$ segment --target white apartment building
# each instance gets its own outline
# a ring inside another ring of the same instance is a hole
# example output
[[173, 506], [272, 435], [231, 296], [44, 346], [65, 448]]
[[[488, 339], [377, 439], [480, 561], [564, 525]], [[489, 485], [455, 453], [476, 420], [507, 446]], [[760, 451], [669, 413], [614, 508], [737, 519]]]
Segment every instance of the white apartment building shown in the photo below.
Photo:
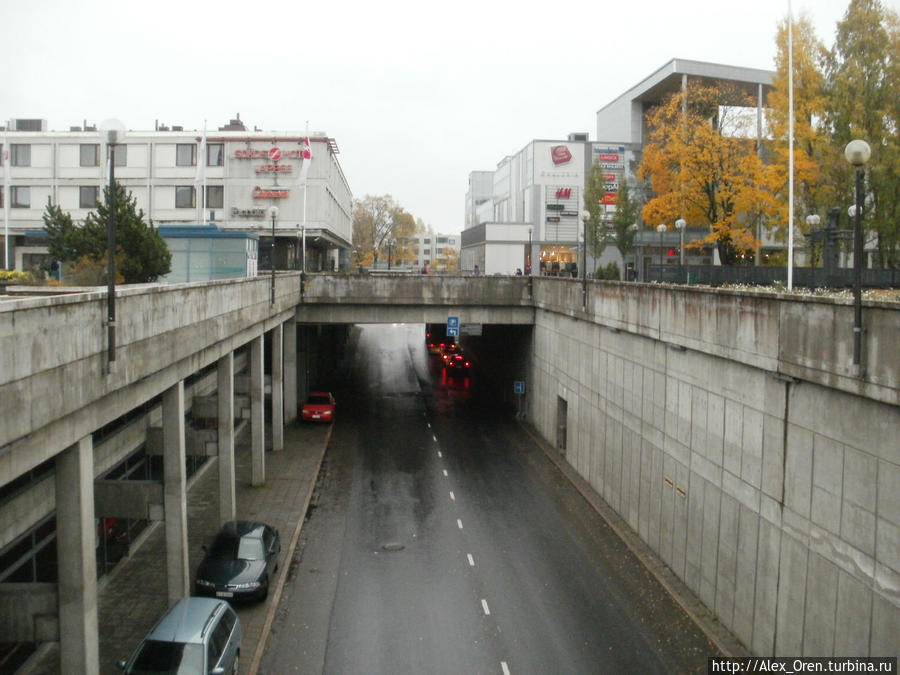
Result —
[[[323, 132], [275, 131], [248, 131], [239, 118], [214, 131], [162, 126], [150, 131], [128, 130], [114, 146], [114, 178], [131, 192], [148, 220], [156, 225], [216, 225], [219, 229], [259, 234], [260, 269], [268, 269], [274, 228], [276, 269], [299, 269], [304, 263], [307, 271], [346, 268], [352, 237], [352, 194], [339, 162], [337, 143]], [[0, 225], [8, 236], [15, 269], [50, 268], [42, 233], [42, 215], [48, 201], [57, 204], [79, 222], [94, 208], [109, 180], [108, 148], [105, 134], [93, 126], [72, 127], [69, 131], [48, 131], [45, 120], [12, 120], [4, 134], [10, 164], [8, 188], [2, 191], [3, 221]], [[308, 138], [310, 159], [303, 159]], [[278, 207], [274, 225], [270, 207]], [[304, 184], [302, 173], [304, 161], [308, 163]]]
[[419, 270], [427, 268], [430, 273], [457, 272], [460, 247], [460, 234], [442, 234], [431, 231], [424, 232], [416, 233], [416, 263]]

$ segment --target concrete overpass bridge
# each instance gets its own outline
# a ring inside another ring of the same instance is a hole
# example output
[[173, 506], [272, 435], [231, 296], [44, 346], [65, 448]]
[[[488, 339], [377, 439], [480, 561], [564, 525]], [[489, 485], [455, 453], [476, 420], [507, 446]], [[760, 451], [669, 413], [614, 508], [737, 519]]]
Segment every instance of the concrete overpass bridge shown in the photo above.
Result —
[[[900, 624], [900, 493], [898, 304], [864, 303], [863, 377], [853, 369], [853, 308], [849, 301], [668, 286], [546, 278], [287, 274], [230, 281], [120, 288], [114, 357], [108, 351], [105, 291], [0, 301], [0, 552], [55, 512], [58, 583], [0, 586], [0, 632], [22, 640], [59, 640], [66, 661], [89, 673], [96, 662], [95, 514], [165, 522], [170, 601], [190, 593], [186, 546], [185, 467], [189, 455], [202, 455], [218, 463], [221, 518], [234, 517], [234, 418], [243, 418], [251, 438], [253, 483], [265, 482], [266, 445], [281, 450], [284, 424], [293, 420], [314, 371], [348, 324], [444, 322], [449, 314], [485, 328], [473, 349], [494, 353], [495, 379], [510, 392], [513, 379], [527, 382], [524, 410], [532, 424], [724, 624], [755, 653], [896, 655], [896, 626]], [[104, 445], [101, 432], [153, 404], [142, 420], [147, 451], [161, 455], [166, 469], [163, 480], [125, 481], [104, 478], [144, 441]], [[184, 424], [187, 412], [211, 426], [206, 435]]]

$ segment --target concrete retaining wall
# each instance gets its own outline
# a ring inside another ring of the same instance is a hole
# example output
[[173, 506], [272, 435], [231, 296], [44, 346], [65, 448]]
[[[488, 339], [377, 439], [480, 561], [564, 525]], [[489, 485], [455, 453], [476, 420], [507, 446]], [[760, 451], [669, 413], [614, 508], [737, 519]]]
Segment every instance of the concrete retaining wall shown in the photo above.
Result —
[[804, 300], [630, 284], [591, 285], [585, 313], [578, 285], [547, 282], [536, 285], [537, 311], [529, 399], [531, 421], [552, 444], [559, 434], [558, 399], [567, 402], [565, 457], [739, 639], [758, 655], [898, 655], [900, 616], [900, 414], [897, 404], [899, 307], [866, 305], [868, 377], [860, 382], [851, 377], [852, 305], [828, 300]]

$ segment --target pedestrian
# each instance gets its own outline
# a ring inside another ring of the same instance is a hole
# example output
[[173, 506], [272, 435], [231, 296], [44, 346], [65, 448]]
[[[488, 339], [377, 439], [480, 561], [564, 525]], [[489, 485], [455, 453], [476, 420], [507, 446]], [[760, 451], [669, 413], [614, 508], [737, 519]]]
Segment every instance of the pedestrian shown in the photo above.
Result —
[[479, 276], [480, 274], [479, 266], [476, 263], [474, 266], [473, 275], [475, 276]]

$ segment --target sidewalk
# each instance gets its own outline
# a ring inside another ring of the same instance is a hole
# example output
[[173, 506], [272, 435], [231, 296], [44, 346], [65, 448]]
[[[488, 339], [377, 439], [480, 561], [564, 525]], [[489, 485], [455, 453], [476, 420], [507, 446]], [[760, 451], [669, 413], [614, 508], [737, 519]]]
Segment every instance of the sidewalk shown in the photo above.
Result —
[[[282, 547], [277, 577], [266, 601], [258, 604], [240, 604], [236, 607], [242, 623], [243, 637], [241, 656], [241, 673], [254, 673], [261, 657], [320, 466], [331, 432], [331, 425], [308, 425], [296, 422], [285, 427], [285, 450], [277, 452], [266, 451], [266, 484], [255, 488], [250, 485], [250, 441], [240, 443], [236, 448], [236, 519], [261, 520], [279, 529]], [[158, 523], [149, 528], [142, 541], [133, 545], [131, 555], [101, 581], [98, 597], [99, 658], [101, 674], [118, 673], [117, 662], [128, 658], [141, 640], [167, 608], [164, 527]], [[202, 545], [209, 544], [218, 528], [218, 484], [216, 462], [207, 462], [188, 484], [188, 521], [189, 571], [192, 576], [203, 556]], [[23, 672], [32, 673], [58, 673], [58, 647], [47, 651], [31, 662]]]

